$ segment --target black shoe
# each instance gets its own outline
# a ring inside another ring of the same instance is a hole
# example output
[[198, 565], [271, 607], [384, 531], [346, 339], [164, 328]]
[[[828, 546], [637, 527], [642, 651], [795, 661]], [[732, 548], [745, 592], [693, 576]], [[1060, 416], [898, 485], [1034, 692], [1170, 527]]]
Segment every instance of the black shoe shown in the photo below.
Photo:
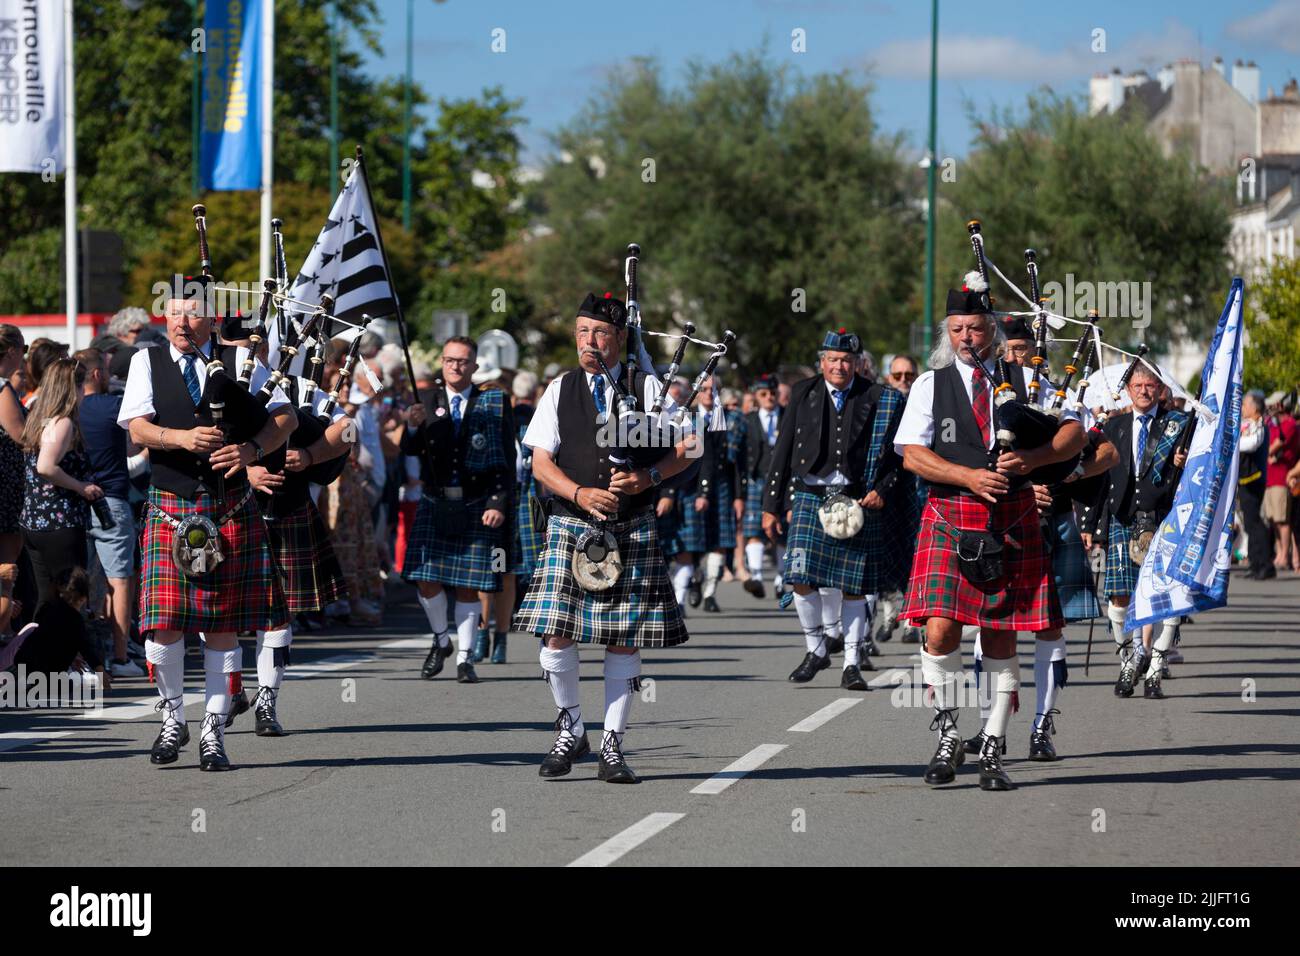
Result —
[[1005, 746], [1005, 738], [986, 737], [983, 748], [980, 753], [979, 784], [981, 790], [990, 791], [1008, 791], [1015, 788], [1001, 764], [1001, 754]]
[[590, 753], [590, 746], [585, 732], [580, 736], [575, 736], [572, 732], [573, 721], [567, 710], [561, 710], [555, 724], [557, 736], [552, 748], [543, 761], [539, 770], [539, 776], [546, 778], [553, 778], [567, 775], [571, 771], [573, 762]]
[[874, 672], [876, 669], [869, 659], [869, 654], [865, 653], [864, 649], [860, 648], [859, 659], [859, 669], [864, 672]]
[[843, 635], [834, 637], [825, 637], [825, 643], [826, 649], [828, 654], [837, 654], [843, 652], [844, 644]]
[[703, 599], [703, 611], [711, 613], [720, 613], [721, 609], [712, 595]]
[[799, 683], [805, 683], [811, 680], [818, 671], [830, 666], [830, 656], [818, 656], [816, 653], [809, 651], [801, 663], [789, 676], [788, 681]]
[[1028, 759], [1035, 761], [1055, 761], [1059, 759], [1052, 740], [1055, 730], [1052, 716], [1058, 712], [1054, 709], [1044, 716], [1039, 729], [1031, 732], [1030, 746]]
[[849, 690], [864, 691], [869, 690], [868, 685], [862, 676], [860, 669], [854, 665], [848, 665], [843, 670], [840, 688]]
[[1128, 645], [1126, 644], [1119, 649], [1121, 656], [1121, 663], [1119, 676], [1114, 686], [1114, 695], [1120, 697], [1127, 698], [1132, 696], [1136, 679], [1136, 666], [1132, 658], [1125, 660], [1122, 654]]
[[951, 711], [938, 711], [931, 726], [931, 730], [940, 730], [940, 741], [937, 749], [928, 766], [923, 779], [929, 785], [941, 785], [953, 782], [956, 775], [956, 768], [964, 762], [965, 756], [961, 739], [956, 732], [956, 723]]
[[471, 663], [467, 663], [457, 664], [457, 680], [460, 683], [473, 684], [479, 683], [479, 679]]
[[202, 724], [200, 740], [200, 771], [226, 771], [231, 769], [231, 765], [225, 752], [222, 731], [223, 716], [219, 714], [205, 714]]
[[868, 637], [865, 641], [862, 649], [866, 654], [868, 656], [879, 656], [881, 652], [878, 646], [874, 640]]
[[697, 576], [693, 576], [688, 589], [688, 603], [690, 607], [695, 608], [700, 606], [702, 598], [701, 582]]
[[491, 659], [491, 664], [506, 664], [507, 633], [499, 633], [494, 635]]
[[1144, 683], [1144, 698], [1161, 700], [1166, 698], [1161, 689], [1161, 679], [1157, 676], [1146, 679]]
[[167, 764], [175, 762], [178, 758], [180, 748], [191, 742], [187, 723], [174, 719], [173, 709], [168, 707], [168, 701], [160, 700], [154, 709], [159, 712], [166, 711], [161, 729], [151, 749], [150, 759], [152, 764]]
[[422, 666], [421, 675], [422, 679], [430, 679], [438, 675], [443, 669], [445, 661], [453, 652], [453, 646], [449, 641], [445, 646], [439, 643], [439, 636], [435, 636], [433, 645]]
[[226, 718], [224, 726], [227, 729], [231, 727], [236, 717], [248, 711], [251, 705], [246, 693], [241, 687], [238, 693], [232, 697], [231, 704], [231, 709]]
[[255, 732], [257, 736], [272, 737], [284, 736], [284, 730], [277, 717], [276, 706], [278, 695], [278, 689], [266, 687], [260, 687], [254, 700], [254, 709], [256, 721]]
[[1267, 580], [1277, 578], [1277, 570], [1275, 566], [1269, 563], [1258, 570], [1253, 576], [1257, 580]]
[[762, 581], [751, 578], [743, 583], [743, 587], [746, 592], [757, 598], [762, 599], [766, 597], [765, 587]]
[[598, 779], [605, 782], [620, 784], [638, 784], [640, 780], [627, 764], [622, 753], [618, 735], [607, 732], [603, 735], [598, 772]]
[[[979, 734], [974, 737], [967, 739], [963, 742], [963, 750], [965, 754], [972, 755], [978, 755], [982, 750], [984, 741], [988, 736], [982, 729]], [[1006, 755], [1007, 747], [1004, 736], [1001, 751], [1002, 755]]]

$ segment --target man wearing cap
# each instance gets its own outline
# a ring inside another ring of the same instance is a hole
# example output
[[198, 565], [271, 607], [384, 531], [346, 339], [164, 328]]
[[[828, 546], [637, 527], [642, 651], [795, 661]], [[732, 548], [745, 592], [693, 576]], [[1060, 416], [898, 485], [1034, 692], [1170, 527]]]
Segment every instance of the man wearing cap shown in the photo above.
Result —
[[[780, 431], [783, 410], [777, 403], [778, 380], [774, 374], [768, 373], [757, 377], [750, 388], [758, 407], [742, 418], [737, 427], [736, 459], [738, 476], [745, 503], [741, 530], [745, 540], [745, 559], [749, 577], [743, 586], [747, 592], [760, 599], [766, 596], [763, 578], [763, 563], [766, 540], [763, 531], [763, 504], [767, 475]], [[780, 571], [785, 552], [784, 535], [779, 535], [773, 543], [776, 574], [775, 589], [779, 593], [783, 586]]]
[[[763, 530], [774, 541], [789, 504], [788, 545], [783, 566], [785, 581], [794, 586], [794, 603], [805, 638], [806, 655], [788, 679], [802, 684], [830, 665], [830, 652], [823, 622], [823, 598], [819, 587], [843, 592], [844, 655], [841, 688], [867, 690], [861, 671], [874, 669], [860, 652], [869, 619], [866, 596], [877, 593], [885, 551], [891, 546], [881, 512], [897, 489], [902, 467], [892, 443], [904, 403], [901, 393], [855, 374], [861, 344], [858, 336], [842, 328], [826, 333], [819, 356], [821, 374], [794, 384], [768, 472], [763, 502]], [[819, 516], [824, 506], [838, 515], [833, 520]]]
[[[1075, 412], [1066, 411], [1052, 440], [1042, 447], [995, 452], [994, 386], [986, 368], [1002, 338], [983, 282], [978, 273], [969, 273], [961, 290], [949, 290], [945, 319], [928, 370], [913, 385], [894, 443], [908, 470], [929, 482], [930, 494], [922, 520], [903, 616], [925, 623], [922, 671], [936, 713], [930, 729], [940, 733], [939, 745], [925, 772], [925, 781], [935, 786], [952, 782], [965, 755], [956, 724], [964, 678], [960, 648], [964, 625], [982, 629], [983, 665], [994, 697], [980, 757], [980, 788], [988, 791], [1013, 788], [1000, 763], [1006, 728], [1020, 685], [1015, 633], [1059, 630], [1064, 623], [1037, 511], [1035, 494], [1026, 476], [1037, 467], [1069, 459], [1083, 447], [1084, 434]], [[1028, 374], [1012, 368], [1009, 383], [1016, 400], [1026, 401]]]
[[442, 387], [405, 412], [407, 428], [400, 445], [403, 453], [420, 457], [423, 494], [403, 564], [403, 579], [414, 582], [434, 636], [420, 675], [429, 680], [440, 672], [450, 652], [448, 604], [453, 602], [457, 642], [457, 681], [471, 684], [479, 681], [470, 659], [481, 612], [479, 591], [499, 592], [503, 573], [509, 570], [510, 525], [516, 481], [515, 426], [511, 407], [501, 389], [482, 390], [471, 380], [477, 368], [477, 343], [466, 336], [448, 338], [442, 350]]
[[[633, 695], [639, 687], [641, 648], [671, 647], [689, 638], [657, 540], [654, 506], [661, 483], [684, 470], [699, 450], [690, 438], [671, 444], [673, 433], [655, 428], [645, 429], [659, 438], [652, 447], [663, 452], [652, 465], [633, 468], [610, 461], [626, 449], [610, 445], [608, 421], [622, 390], [637, 398], [639, 410], [647, 413], [659, 396], [661, 386], [652, 371], [638, 370], [631, 376], [622, 360], [627, 348], [627, 310], [617, 299], [589, 294], [578, 309], [574, 329], [579, 366], [551, 382], [540, 400], [523, 442], [532, 449], [534, 477], [550, 492], [546, 546], [512, 629], [536, 633], [541, 640], [540, 663], [558, 711], [555, 741], [538, 772], [549, 779], [570, 773], [574, 761], [590, 752], [580, 705], [578, 643], [604, 645], [605, 716], [598, 770], [598, 779], [613, 783], [639, 783], [621, 752]], [[616, 573], [605, 534], [613, 538], [622, 572]], [[661, 423], [677, 405], [666, 396]], [[594, 581], [587, 561], [608, 577]]]
[[[214, 344], [212, 336], [213, 309], [208, 282], [176, 276], [165, 306], [169, 347], [140, 350], [134, 356], [117, 420], [135, 444], [149, 449], [152, 466], [148, 508], [141, 544], [140, 631], [149, 638], [145, 654], [159, 691], [163, 725], [150, 754], [152, 763], [173, 763], [189, 737], [183, 702], [185, 632], [205, 632], [206, 706], [200, 736], [200, 769], [211, 771], [231, 768], [224, 747], [224, 726], [234, 694], [240, 692], [238, 631], [283, 628], [288, 618], [284, 594], [274, 569], [265, 531], [253, 500], [246, 470], [285, 442], [296, 420], [284, 394], [275, 388], [265, 408], [269, 414], [259, 428], [260, 409], [235, 381], [248, 350]], [[250, 386], [256, 392], [270, 376], [266, 365], [256, 362]], [[222, 362], [227, 374], [210, 382], [208, 362]], [[224, 402], [223, 426], [214, 425], [214, 402]]]
[[1161, 674], [1177, 630], [1178, 617], [1165, 621], [1150, 648], [1150, 672], [1124, 626], [1126, 614], [1145, 552], [1130, 547], [1147, 532], [1154, 533], [1170, 510], [1186, 455], [1178, 448], [1192, 417], [1185, 412], [1162, 407], [1158, 402], [1164, 386], [1157, 373], [1143, 362], [1136, 362], [1126, 387], [1132, 408], [1122, 413], [1110, 415], [1102, 428], [1104, 436], [1119, 451], [1119, 460], [1106, 471], [1097, 506], [1093, 507], [1083, 530], [1090, 536], [1104, 528], [1107, 542], [1104, 589], [1108, 602], [1107, 612], [1120, 661], [1119, 675], [1114, 686], [1115, 696], [1132, 697], [1135, 684], [1145, 676], [1144, 697], [1162, 699]]

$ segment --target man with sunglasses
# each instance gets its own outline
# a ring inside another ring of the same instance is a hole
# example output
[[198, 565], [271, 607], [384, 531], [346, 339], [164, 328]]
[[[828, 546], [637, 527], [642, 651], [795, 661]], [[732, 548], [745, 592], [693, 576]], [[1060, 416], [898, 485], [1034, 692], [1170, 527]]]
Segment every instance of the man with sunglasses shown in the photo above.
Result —
[[899, 391], [905, 396], [910, 392], [913, 383], [919, 375], [918, 366], [915, 360], [910, 355], [900, 354], [892, 358], [888, 375], [888, 384]]
[[508, 571], [510, 528], [507, 516], [514, 513], [516, 430], [511, 406], [500, 389], [482, 390], [472, 382], [477, 369], [477, 342], [463, 335], [447, 339], [442, 352], [442, 383], [404, 413], [407, 427], [401, 441], [401, 453], [419, 457], [423, 490], [403, 563], [402, 578], [417, 584], [419, 599], [433, 632], [432, 645], [420, 672], [426, 680], [437, 676], [452, 651], [448, 630], [454, 620], [457, 636], [457, 681], [468, 685], [480, 682], [470, 658], [480, 618], [479, 592], [500, 592], [503, 574]]

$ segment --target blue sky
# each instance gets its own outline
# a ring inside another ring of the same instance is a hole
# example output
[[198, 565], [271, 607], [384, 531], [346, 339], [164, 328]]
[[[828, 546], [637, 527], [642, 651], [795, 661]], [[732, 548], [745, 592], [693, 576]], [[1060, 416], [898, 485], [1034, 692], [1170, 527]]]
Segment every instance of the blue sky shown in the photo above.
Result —
[[[928, 0], [713, 0], [652, 0], [644, 4], [579, 0], [446, 0], [414, 0], [415, 79], [435, 97], [462, 98], [499, 84], [510, 97], [522, 99], [528, 125], [522, 133], [529, 161], [540, 161], [548, 151], [546, 134], [576, 114], [607, 70], [635, 54], [656, 56], [677, 80], [682, 65], [692, 59], [718, 60], [733, 52], [757, 49], [767, 38], [769, 55], [808, 73], [849, 69], [873, 81], [878, 122], [883, 131], [902, 131], [917, 156], [924, 147], [928, 115], [930, 7]], [[938, 135], [940, 156], [962, 156], [972, 139], [963, 104], [971, 100], [982, 113], [992, 105], [1017, 106], [1036, 88], [1048, 84], [1060, 93], [1086, 94], [1090, 75], [1113, 68], [1155, 70], [1172, 59], [1222, 56], [1230, 68], [1235, 59], [1255, 60], [1261, 69], [1261, 95], [1300, 73], [1300, 0], [1094, 0], [1088, 4], [1013, 0], [940, 0]], [[400, 75], [404, 70], [406, 0], [379, 0], [384, 57], [369, 57], [367, 68], [377, 75]], [[806, 53], [791, 52], [791, 30], [805, 30]], [[492, 53], [493, 30], [505, 30], [505, 53]], [[1106, 53], [1091, 51], [1095, 29], [1105, 30]]]

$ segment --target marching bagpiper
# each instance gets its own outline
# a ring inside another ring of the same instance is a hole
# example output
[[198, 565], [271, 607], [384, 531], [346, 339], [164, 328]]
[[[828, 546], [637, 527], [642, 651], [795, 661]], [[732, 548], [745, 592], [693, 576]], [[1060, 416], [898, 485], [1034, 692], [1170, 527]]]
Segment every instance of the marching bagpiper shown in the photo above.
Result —
[[[765, 374], [757, 378], [751, 386], [758, 408], [744, 416], [736, 427], [736, 469], [741, 491], [745, 502], [741, 529], [745, 542], [745, 559], [749, 578], [744, 584], [744, 590], [761, 600], [766, 594], [763, 578], [763, 565], [766, 542], [762, 527], [763, 505], [767, 474], [780, 431], [783, 412], [777, 401], [778, 382], [775, 375]], [[784, 535], [779, 535], [773, 543], [776, 572], [775, 590], [780, 591], [782, 583], [780, 570], [785, 550]]]
[[442, 377], [446, 387], [435, 387], [432, 421], [423, 402], [405, 411], [407, 428], [401, 442], [402, 453], [420, 457], [423, 493], [404, 560], [402, 576], [418, 585], [419, 599], [433, 632], [433, 644], [420, 673], [427, 680], [439, 674], [452, 649], [448, 634], [446, 587], [454, 590], [454, 617], [457, 633], [457, 682], [471, 684], [480, 681], [469, 659], [481, 612], [478, 592], [501, 590], [500, 576], [508, 570], [509, 523], [516, 480], [515, 429], [511, 406], [500, 389], [482, 390], [471, 382], [477, 367], [477, 344], [467, 336], [448, 338], [442, 350]]
[[[601, 744], [598, 778], [611, 783], [639, 783], [621, 752], [633, 696], [639, 685], [641, 648], [676, 646], [689, 639], [657, 539], [654, 506], [661, 484], [690, 465], [686, 440], [667, 447], [647, 447], [643, 458], [654, 463], [632, 469], [608, 428], [619, 401], [635, 401], [639, 408], [653, 411], [661, 396], [661, 382], [644, 370], [629, 371], [622, 359], [628, 339], [628, 311], [618, 299], [589, 294], [578, 309], [574, 330], [579, 366], [552, 381], [542, 396], [523, 441], [532, 449], [534, 477], [549, 490], [546, 548], [514, 623], [514, 630], [536, 633], [541, 640], [540, 662], [558, 711], [555, 740], [538, 773], [548, 779], [570, 773], [574, 761], [591, 752], [580, 709], [578, 643], [604, 645], [605, 723]], [[665, 396], [661, 412], [669, 416], [677, 406]], [[660, 421], [650, 415], [641, 419], [656, 427]]]
[[[682, 487], [679, 498], [680, 541], [683, 551], [693, 556], [696, 572], [702, 579], [700, 594], [704, 612], [717, 613], [721, 610], [716, 600], [716, 589], [723, 572], [726, 552], [735, 546], [737, 513], [743, 508], [742, 494], [735, 477], [735, 465], [729, 454], [727, 432], [709, 430], [702, 436], [704, 445], [698, 473], [692, 487]], [[711, 378], [701, 381], [698, 403], [702, 411], [711, 416], [714, 410], [714, 383]]]
[[892, 445], [903, 407], [903, 395], [854, 373], [861, 348], [859, 337], [842, 328], [826, 334], [819, 355], [821, 374], [795, 384], [765, 482], [763, 529], [774, 540], [785, 515], [787, 498], [791, 504], [784, 579], [794, 587], [794, 603], [805, 636], [806, 656], [788, 679], [803, 684], [831, 663], [824, 626], [821, 587], [843, 591], [844, 653], [841, 688], [867, 690], [861, 670], [875, 670], [861, 650], [869, 620], [866, 597], [878, 591], [880, 570], [888, 545], [881, 513], [898, 482], [901, 462]]
[[950, 783], [964, 759], [963, 743], [956, 729], [959, 684], [963, 683], [960, 649], [963, 625], [982, 628], [983, 666], [995, 693], [980, 757], [980, 788], [1005, 791], [1013, 787], [1000, 762], [1007, 722], [1020, 684], [1015, 631], [1057, 631], [1064, 623], [1028, 474], [1038, 467], [1072, 458], [1083, 447], [1084, 435], [1076, 414], [1068, 410], [1048, 443], [1012, 451], [1000, 425], [995, 428], [995, 386], [1024, 407], [1029, 374], [1012, 369], [1007, 382], [992, 382], [984, 365], [1001, 337], [988, 295], [986, 276], [974, 271], [961, 290], [949, 290], [945, 319], [930, 369], [914, 383], [894, 442], [907, 469], [930, 483], [903, 617], [924, 622], [927, 637], [921, 654], [923, 676], [932, 693], [935, 716], [930, 729], [939, 731], [940, 742], [924, 776], [928, 784]]
[[[233, 694], [240, 692], [238, 631], [282, 629], [289, 621], [285, 597], [273, 564], [265, 530], [255, 505], [246, 470], [285, 442], [296, 421], [286, 397], [277, 388], [270, 393], [261, 422], [249, 412], [226, 415], [227, 407], [254, 400], [235, 381], [234, 372], [248, 356], [248, 350], [214, 345], [212, 338], [213, 312], [207, 273], [197, 280], [176, 276], [165, 309], [169, 346], [142, 350], [133, 355], [118, 421], [137, 445], [149, 448], [152, 466], [147, 516], [142, 539], [141, 632], [148, 635], [147, 658], [159, 691], [163, 725], [150, 753], [153, 764], [173, 763], [190, 737], [183, 704], [185, 632], [204, 631], [206, 704], [200, 735], [200, 769], [211, 772], [231, 768], [224, 746], [224, 727]], [[258, 392], [269, 377], [268, 368], [256, 361], [250, 384]]]

